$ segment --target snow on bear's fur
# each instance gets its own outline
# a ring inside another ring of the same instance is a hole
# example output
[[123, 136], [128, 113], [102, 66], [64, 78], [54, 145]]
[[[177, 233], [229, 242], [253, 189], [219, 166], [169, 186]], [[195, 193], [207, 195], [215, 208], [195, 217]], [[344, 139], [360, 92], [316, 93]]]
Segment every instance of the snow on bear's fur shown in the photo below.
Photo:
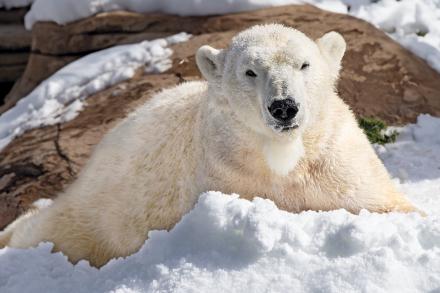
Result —
[[75, 182], [48, 207], [20, 218], [3, 232], [0, 242], [11, 247], [31, 247], [42, 241], [52, 241], [55, 245], [55, 250], [64, 252], [73, 263], [85, 258], [96, 266], [101, 266], [112, 258], [132, 254], [146, 241], [148, 231], [155, 229], [170, 229], [194, 206], [200, 193], [210, 190], [240, 194], [241, 198], [251, 199], [257, 196], [272, 199], [278, 207], [288, 211], [346, 209], [355, 213], [363, 209], [378, 212], [399, 211], [408, 212], [416, 209], [396, 190], [385, 169], [357, 124], [351, 111], [335, 92], [335, 84], [346, 45], [340, 34], [331, 31], [315, 42], [297, 30], [279, 25], [254, 26], [236, 35], [227, 49], [219, 50], [203, 45], [196, 54], [197, 63], [206, 81], [185, 83], [157, 94], [106, 135]]

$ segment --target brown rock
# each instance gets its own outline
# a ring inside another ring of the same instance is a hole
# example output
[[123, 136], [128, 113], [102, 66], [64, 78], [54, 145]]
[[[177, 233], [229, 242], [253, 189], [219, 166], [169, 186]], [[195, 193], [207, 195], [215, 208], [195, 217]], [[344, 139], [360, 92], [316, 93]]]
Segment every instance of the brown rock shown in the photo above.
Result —
[[[26, 63], [31, 42], [31, 33], [25, 30], [22, 24], [16, 23], [0, 24], [0, 93], [2, 93], [0, 97], [0, 104], [3, 100], [3, 93], [8, 92], [3, 88], [9, 89], [9, 83], [13, 82], [19, 78], [23, 72], [26, 66]], [[5, 15], [9, 15], [0, 9], [0, 18]], [[14, 18], [12, 18], [10, 22], [13, 22]], [[4, 21], [1, 19], [0, 23]]]
[[9, 24], [13, 23], [18, 24], [23, 24], [24, 20], [24, 17], [27, 12], [29, 8], [30, 7], [26, 7], [22, 8], [18, 8], [8, 9], [0, 8], [0, 24]]
[[88, 32], [74, 33], [79, 28], [67, 26], [59, 26], [54, 23], [36, 23], [33, 29], [33, 36], [32, 51], [44, 54], [56, 55], [77, 54], [85, 54], [119, 44], [125, 44], [139, 42], [145, 40], [150, 40], [163, 37], [169, 35], [169, 33], [161, 32], [144, 32], [142, 31], [135, 33], [128, 31], [124, 31], [122, 27], [113, 31], [96, 31], [92, 33]]
[[0, 52], [0, 68], [5, 65], [26, 65], [27, 62], [29, 57], [29, 53], [27, 52], [16, 52], [18, 53], [12, 52]]
[[31, 32], [26, 30], [23, 25], [15, 24], [11, 24], [7, 25], [0, 25], [0, 51], [23, 50], [29, 50], [31, 43]]
[[419, 92], [420, 91], [416, 88], [418, 87], [409, 87], [405, 89], [403, 95], [403, 101], [410, 103], [416, 102], [417, 101], [423, 98]]
[[6, 65], [0, 66], [0, 82], [8, 82], [13, 81], [19, 78], [22, 73], [25, 69], [25, 64], [17, 65]]
[[33, 27], [33, 34], [32, 51], [53, 55], [75, 54], [88, 52], [105, 48], [118, 44], [135, 42], [152, 39], [184, 31], [192, 32], [197, 25], [202, 23], [204, 18], [199, 18], [189, 17], [183, 18], [171, 15], [151, 14], [145, 15], [131, 12], [115, 11], [117, 12], [103, 13], [64, 26], [60, 26], [54, 23], [48, 22], [42, 22], [36, 23]]

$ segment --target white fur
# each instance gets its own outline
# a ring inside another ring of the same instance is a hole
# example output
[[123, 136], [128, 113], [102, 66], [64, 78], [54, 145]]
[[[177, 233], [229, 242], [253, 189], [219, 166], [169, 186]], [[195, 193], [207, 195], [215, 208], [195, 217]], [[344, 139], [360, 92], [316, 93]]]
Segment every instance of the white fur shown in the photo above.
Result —
[[42, 198], [37, 200], [32, 203], [32, 207], [33, 207], [40, 210], [44, 208], [46, 208], [52, 205], [54, 200], [46, 198]]
[[[190, 82], [159, 93], [107, 134], [98, 146], [76, 181], [47, 208], [33, 216], [22, 218], [0, 235], [0, 243], [15, 247], [31, 247], [42, 241], [54, 241], [56, 251], [61, 250], [74, 262], [87, 258], [93, 265], [100, 266], [112, 258], [132, 254], [143, 244], [150, 230], [172, 228], [193, 206], [202, 192], [212, 190], [238, 194], [247, 200], [259, 195], [273, 200], [278, 207], [288, 211], [346, 209], [355, 213], [363, 209], [379, 212], [396, 211], [415, 211], [414, 207], [395, 188], [348, 107], [335, 93], [335, 82], [345, 46], [343, 39], [338, 33], [330, 33], [315, 42], [296, 30], [279, 25], [266, 25], [251, 28], [234, 37], [228, 49], [218, 50], [204, 46], [196, 54], [197, 63], [208, 82]], [[298, 128], [285, 132], [279, 131], [267, 108], [270, 102], [292, 96], [300, 105], [295, 122]], [[251, 68], [258, 76], [252, 79], [244, 73]], [[310, 62], [310, 67], [301, 69], [303, 62]]]
[[299, 137], [291, 143], [291, 141], [285, 142], [268, 141], [263, 147], [263, 152], [269, 167], [272, 171], [281, 176], [285, 176], [289, 174], [296, 166], [304, 154], [304, 148], [301, 137]]

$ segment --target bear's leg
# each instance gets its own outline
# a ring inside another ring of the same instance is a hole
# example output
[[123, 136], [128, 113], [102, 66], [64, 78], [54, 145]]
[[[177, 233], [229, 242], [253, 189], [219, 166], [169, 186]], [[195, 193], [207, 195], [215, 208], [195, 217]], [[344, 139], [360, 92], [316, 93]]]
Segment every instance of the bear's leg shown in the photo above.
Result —
[[424, 212], [415, 207], [410, 201], [406, 199], [404, 195], [396, 191], [394, 191], [387, 194], [389, 195], [383, 198], [387, 201], [382, 204], [376, 204], [371, 208], [368, 209], [371, 211], [381, 213], [395, 212], [410, 213], [415, 212], [420, 214], [423, 216], [427, 216]]
[[105, 243], [99, 243], [92, 231], [87, 224], [87, 219], [80, 220], [75, 218], [74, 211], [68, 208], [63, 208], [63, 206], [52, 206], [26, 218], [14, 224], [9, 231], [4, 231], [8, 233], [9, 242], [6, 246], [18, 248], [24, 248], [35, 247], [40, 243], [45, 241], [54, 243], [53, 252], [61, 251], [68, 257], [69, 261], [75, 263], [83, 259], [90, 260], [91, 264], [96, 266], [100, 266], [106, 263], [112, 256], [105, 247]]

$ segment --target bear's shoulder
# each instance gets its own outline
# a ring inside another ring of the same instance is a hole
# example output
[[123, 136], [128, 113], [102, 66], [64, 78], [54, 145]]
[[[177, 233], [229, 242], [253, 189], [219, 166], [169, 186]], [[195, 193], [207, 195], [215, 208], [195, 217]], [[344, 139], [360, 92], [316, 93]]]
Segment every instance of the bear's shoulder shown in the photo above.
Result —
[[140, 108], [138, 112], [154, 110], [158, 110], [162, 108], [169, 110], [176, 108], [186, 107], [195, 103], [199, 103], [202, 96], [206, 93], [208, 85], [206, 81], [191, 81], [189, 82], [185, 82], [173, 87], [165, 89], [157, 93]]

